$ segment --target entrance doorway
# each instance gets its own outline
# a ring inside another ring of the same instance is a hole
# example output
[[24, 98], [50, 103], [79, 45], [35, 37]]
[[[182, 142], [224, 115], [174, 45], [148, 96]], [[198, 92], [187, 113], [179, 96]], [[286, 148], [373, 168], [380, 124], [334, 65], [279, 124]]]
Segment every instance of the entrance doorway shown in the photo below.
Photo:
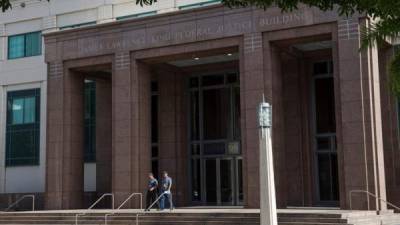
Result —
[[235, 178], [239, 179], [239, 169], [241, 171], [242, 159], [228, 158], [207, 158], [204, 160], [205, 176], [205, 192], [206, 200], [207, 204], [212, 205], [235, 205], [243, 200], [241, 198], [239, 195], [242, 190], [237, 189], [241, 187], [239, 187], [238, 183], [235, 183]]
[[338, 206], [339, 201], [338, 163], [336, 141], [336, 129], [335, 106], [334, 87], [333, 66], [331, 61], [325, 61], [323, 62], [318, 62], [313, 64], [313, 75], [312, 82], [313, 92], [312, 96], [313, 100], [314, 127], [314, 147], [315, 175], [315, 181], [317, 192], [316, 200], [317, 205], [326, 206]]
[[[112, 163], [109, 158], [112, 158], [112, 143], [111, 132], [112, 110], [111, 72], [107, 71], [82, 71], [80, 75], [84, 77], [83, 82], [83, 117], [83, 148], [84, 180], [83, 184], [84, 198], [84, 206], [88, 207], [101, 196], [105, 193], [110, 193], [112, 190], [112, 173]], [[96, 206], [98, 208], [109, 208], [111, 205], [111, 201], [107, 199]]]
[[229, 205], [241, 205], [243, 200], [242, 177], [242, 164], [240, 144], [240, 98], [239, 75], [235, 72], [227, 72], [218, 74], [192, 76], [189, 80], [190, 104], [189, 115], [190, 123], [190, 146], [189, 146], [191, 158], [191, 191], [193, 204], [218, 206]]

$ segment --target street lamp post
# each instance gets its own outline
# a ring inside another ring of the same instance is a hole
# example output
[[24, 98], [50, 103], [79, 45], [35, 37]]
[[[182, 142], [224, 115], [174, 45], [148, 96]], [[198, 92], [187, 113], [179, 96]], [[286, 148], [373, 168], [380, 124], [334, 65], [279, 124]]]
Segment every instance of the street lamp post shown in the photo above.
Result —
[[272, 116], [272, 108], [270, 104], [263, 101], [260, 105], [258, 114], [259, 122], [259, 126], [260, 162], [260, 220], [261, 218], [260, 225], [277, 225], [276, 195], [275, 191], [274, 172], [273, 162], [272, 145], [271, 138]]

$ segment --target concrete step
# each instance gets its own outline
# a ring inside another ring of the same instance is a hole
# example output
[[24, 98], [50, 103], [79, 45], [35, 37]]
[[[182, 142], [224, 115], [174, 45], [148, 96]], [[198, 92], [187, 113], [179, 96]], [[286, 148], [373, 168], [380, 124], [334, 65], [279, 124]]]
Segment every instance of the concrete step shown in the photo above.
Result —
[[315, 217], [311, 218], [303, 217], [278, 217], [278, 222], [282, 223], [293, 222], [303, 222], [310, 223], [314, 222], [323, 223], [328, 223], [343, 224], [347, 224], [347, 220], [346, 219], [336, 218], [321, 218]]
[[[400, 214], [389, 213], [378, 216], [376, 212], [366, 211], [321, 211], [283, 212], [278, 213], [278, 217], [279, 225], [400, 225]], [[239, 210], [233, 213], [215, 212], [208, 213], [204, 212], [196, 213], [193, 211], [176, 210], [171, 212], [167, 211], [162, 212], [154, 211], [140, 215], [139, 218], [140, 225], [216, 225], [220, 224], [227, 225], [259, 225], [259, 213], [253, 211], [245, 213]], [[0, 225], [75, 225], [75, 215], [81, 211], [65, 211], [59, 212], [56, 211], [52, 212], [20, 212], [0, 213]], [[136, 214], [141, 211], [118, 212], [109, 217], [108, 225], [136, 225]], [[79, 217], [79, 224], [86, 225], [104, 225], [104, 215], [112, 211], [86, 211], [85, 215]]]

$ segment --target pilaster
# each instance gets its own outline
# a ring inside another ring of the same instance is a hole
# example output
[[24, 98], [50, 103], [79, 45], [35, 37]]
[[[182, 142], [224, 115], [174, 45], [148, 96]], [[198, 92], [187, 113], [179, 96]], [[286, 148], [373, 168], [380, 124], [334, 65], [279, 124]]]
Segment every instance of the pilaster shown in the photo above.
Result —
[[187, 158], [186, 131], [185, 108], [184, 100], [185, 80], [182, 74], [178, 74], [174, 71], [168, 71], [163, 69], [161, 74], [158, 76], [159, 90], [159, 135], [159, 167], [161, 171], [167, 171], [174, 181], [173, 189], [175, 205], [183, 205], [185, 202], [187, 181], [186, 179], [187, 175], [186, 171], [187, 165]]
[[128, 197], [134, 184], [131, 178], [132, 167], [136, 165], [132, 151], [134, 143], [131, 139], [132, 132], [132, 114], [133, 106], [131, 84], [133, 80], [130, 69], [131, 65], [129, 52], [119, 52], [115, 54], [113, 66], [112, 83], [112, 161], [112, 191], [116, 196], [116, 205], [120, 204], [124, 199]]
[[112, 176], [112, 161], [109, 159], [112, 159], [112, 143], [111, 139], [112, 133], [112, 124], [111, 120], [112, 116], [112, 109], [111, 86], [110, 80], [96, 79], [96, 134], [95, 132], [96, 138], [96, 190], [99, 195], [111, 192]]
[[83, 77], [71, 75], [71, 72], [65, 69], [62, 62], [50, 62], [48, 65], [48, 99], [47, 103], [48, 107], [47, 146], [46, 194], [45, 209], [70, 209], [82, 207], [83, 199]]
[[[349, 18], [338, 22], [338, 38], [337, 42], [340, 86], [340, 104], [342, 123], [341, 130], [343, 138], [343, 160], [345, 193], [341, 193], [341, 198], [348, 202], [348, 197], [351, 190], [365, 190], [377, 196], [382, 199], [386, 199], [386, 191], [383, 152], [382, 127], [382, 120], [380, 100], [380, 90], [378, 53], [377, 49], [373, 47], [360, 51], [360, 26], [370, 26], [370, 20], [360, 20], [357, 18]], [[387, 205], [372, 197], [368, 197], [366, 194], [358, 193], [353, 195], [353, 209], [366, 209], [385, 210]]]
[[244, 201], [245, 206], [249, 208], [259, 208], [259, 187], [260, 183], [259, 178], [259, 152], [258, 133], [257, 120], [258, 104], [262, 101], [264, 93], [264, 65], [263, 42], [261, 33], [244, 34], [243, 43], [240, 50], [240, 67], [241, 112], [243, 116], [242, 122], [242, 155], [243, 157]]
[[132, 192], [140, 192], [145, 193], [148, 182], [148, 173], [151, 172], [151, 94], [151, 74], [149, 66], [133, 57], [131, 60], [132, 66], [131, 68], [132, 74], [131, 90], [132, 94], [132, 122], [131, 120], [132, 128], [131, 139], [133, 144], [132, 147], [132, 158], [135, 163], [132, 167], [132, 172], [131, 176], [133, 181]]
[[285, 121], [283, 105], [282, 71], [281, 70], [281, 51], [271, 43], [267, 36], [263, 39], [264, 60], [264, 92], [266, 101], [272, 105], [272, 140], [272, 145], [274, 168], [274, 172], [277, 207], [286, 207], [287, 191], [287, 174], [285, 148]]

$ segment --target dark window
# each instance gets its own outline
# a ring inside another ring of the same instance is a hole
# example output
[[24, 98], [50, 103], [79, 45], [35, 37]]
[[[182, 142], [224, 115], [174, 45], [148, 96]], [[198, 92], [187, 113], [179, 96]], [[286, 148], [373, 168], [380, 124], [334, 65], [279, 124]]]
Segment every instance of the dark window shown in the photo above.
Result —
[[225, 143], [221, 142], [223, 143], [210, 143], [204, 144], [204, 155], [220, 155], [225, 154]]
[[8, 59], [14, 59], [26, 57], [33, 56], [41, 55], [42, 51], [42, 39], [41, 32], [32, 32], [34, 33], [29, 33], [11, 36], [8, 37]]
[[152, 143], [157, 143], [158, 141], [158, 95], [152, 95], [151, 100], [151, 137]]
[[151, 164], [152, 168], [152, 172], [155, 178], [159, 179], [160, 178], [158, 174], [159, 169], [158, 160], [152, 160]]
[[202, 77], [202, 86], [207, 87], [205, 86], [222, 85], [224, 84], [224, 75], [207, 75]]
[[40, 146], [40, 89], [33, 89], [29, 90], [7, 92], [7, 117], [6, 140], [6, 166], [16, 166], [39, 165]]
[[194, 155], [200, 155], [200, 145], [198, 144], [192, 144], [191, 147], [191, 154]]
[[192, 77], [191, 79], [190, 77], [189, 83], [189, 87], [192, 88], [198, 88], [199, 84], [199, 78], [197, 77]]
[[159, 92], [158, 82], [152, 80], [151, 85], [151, 144], [152, 142], [151, 149], [151, 158], [152, 172], [156, 178], [158, 177], [159, 165], [158, 159], [159, 155], [158, 140], [159, 142], [158, 127], [159, 120], [158, 117], [158, 106], [159, 102], [158, 97], [158, 90]]
[[204, 106], [203, 111], [204, 123], [204, 139], [206, 140], [227, 139], [229, 131], [230, 113], [230, 92], [229, 88], [223, 88], [221, 89], [212, 89], [203, 91], [203, 98]]
[[334, 86], [334, 81], [332, 76], [328, 78], [319, 78], [315, 80], [315, 96], [316, 118], [316, 123], [317, 133], [335, 133], [336, 129], [335, 112]]
[[199, 91], [194, 91], [190, 93], [190, 111], [191, 119], [190, 117], [191, 129], [191, 140], [199, 140], [200, 136], [200, 128], [199, 115], [200, 111], [199, 98]]
[[339, 199], [338, 176], [338, 169], [337, 154], [318, 154], [318, 159], [317, 157], [318, 162], [319, 172], [319, 181], [320, 201], [330, 201]]
[[236, 73], [230, 73], [232, 74], [227, 74], [227, 83], [237, 83], [239, 78], [238, 79], [238, 74]]
[[314, 69], [313, 67], [314, 73], [312, 74], [317, 75], [328, 74], [332, 74], [333, 72], [333, 65], [332, 61], [325, 61], [323, 62], [319, 62], [314, 64]]
[[200, 159], [192, 159], [191, 169], [193, 170], [191, 171], [192, 177], [192, 200], [195, 201], [201, 201], [201, 170]]
[[211, 160], [206, 160], [205, 167], [206, 171], [205, 175], [206, 189], [206, 201], [211, 204], [216, 203], [217, 201], [217, 179], [216, 168], [217, 170], [216, 160], [214, 159], [209, 159]]
[[233, 123], [234, 132], [233, 136], [235, 140], [240, 140], [241, 134], [241, 117], [240, 98], [240, 87], [235, 87], [233, 91], [234, 96], [233, 97], [233, 120], [234, 125]]
[[85, 98], [84, 102], [85, 106], [85, 115], [84, 119], [85, 125], [85, 138], [84, 145], [85, 143], [84, 156], [84, 162], [96, 162], [96, 87], [95, 82], [85, 82]]
[[153, 147], [152, 145], [151, 157], [153, 158], [157, 158], [158, 156], [158, 146], [154, 145]]
[[151, 82], [151, 92], [155, 94], [156, 95], [157, 95], [158, 89], [158, 82]]
[[242, 202], [243, 202], [244, 198], [243, 191], [243, 186], [242, 169], [242, 159], [239, 159], [238, 162], [238, 169], [237, 167], [238, 171], [238, 193], [239, 201]]

